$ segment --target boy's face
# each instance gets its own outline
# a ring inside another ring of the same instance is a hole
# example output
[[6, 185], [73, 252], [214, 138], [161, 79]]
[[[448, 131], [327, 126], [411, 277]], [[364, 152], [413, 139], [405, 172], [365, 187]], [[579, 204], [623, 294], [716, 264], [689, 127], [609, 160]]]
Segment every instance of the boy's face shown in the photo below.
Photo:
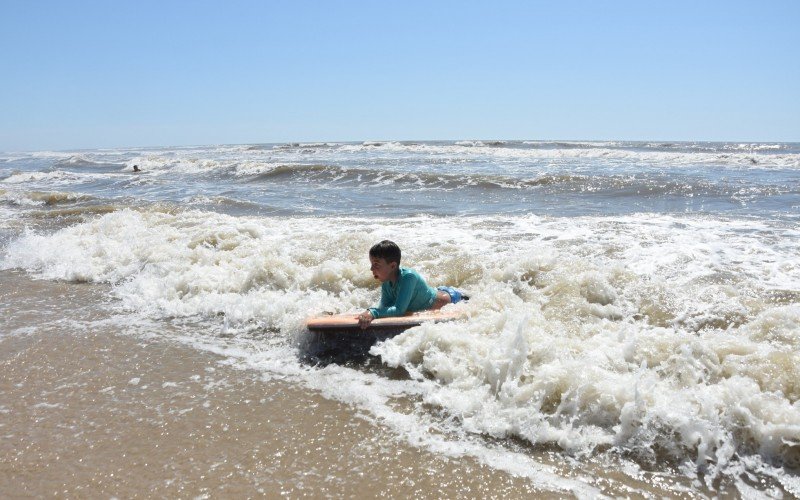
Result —
[[385, 260], [386, 259], [370, 257], [371, 268], [374, 278], [382, 282], [389, 280], [395, 277], [395, 275], [398, 265], [395, 261], [390, 263]]

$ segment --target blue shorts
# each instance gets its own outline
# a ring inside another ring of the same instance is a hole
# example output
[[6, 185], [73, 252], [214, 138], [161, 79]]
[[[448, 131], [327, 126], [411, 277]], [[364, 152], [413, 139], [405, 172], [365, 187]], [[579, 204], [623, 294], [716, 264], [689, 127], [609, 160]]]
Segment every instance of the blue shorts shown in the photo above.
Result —
[[449, 295], [451, 299], [451, 303], [457, 303], [461, 301], [463, 297], [462, 292], [452, 287], [440, 286], [436, 288], [437, 290], [445, 292]]

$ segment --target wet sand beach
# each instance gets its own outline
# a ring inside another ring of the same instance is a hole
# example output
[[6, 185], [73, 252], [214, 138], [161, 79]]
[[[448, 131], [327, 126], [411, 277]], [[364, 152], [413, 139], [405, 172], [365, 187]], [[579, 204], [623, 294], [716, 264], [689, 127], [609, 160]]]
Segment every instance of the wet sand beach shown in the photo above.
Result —
[[467, 460], [452, 461], [403, 445], [348, 406], [278, 381], [263, 381], [257, 374], [224, 365], [218, 356], [162, 340], [138, 338], [123, 332], [75, 329], [81, 321], [102, 319], [104, 313], [96, 307], [106, 287], [89, 285], [33, 281], [17, 273], [4, 271], [0, 287], [3, 312], [0, 356], [0, 497], [15, 497], [251, 497], [255, 496], [322, 497], [516, 497], [547, 492], [533, 489], [527, 481]]

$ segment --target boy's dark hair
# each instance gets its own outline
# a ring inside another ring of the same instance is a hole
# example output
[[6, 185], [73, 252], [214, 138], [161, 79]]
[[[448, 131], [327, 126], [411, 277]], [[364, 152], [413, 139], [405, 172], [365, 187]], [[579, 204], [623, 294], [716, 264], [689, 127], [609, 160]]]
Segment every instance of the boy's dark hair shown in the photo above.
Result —
[[389, 240], [384, 240], [372, 246], [369, 251], [369, 257], [374, 258], [382, 258], [388, 263], [395, 262], [399, 265], [401, 258], [401, 250], [395, 243]]

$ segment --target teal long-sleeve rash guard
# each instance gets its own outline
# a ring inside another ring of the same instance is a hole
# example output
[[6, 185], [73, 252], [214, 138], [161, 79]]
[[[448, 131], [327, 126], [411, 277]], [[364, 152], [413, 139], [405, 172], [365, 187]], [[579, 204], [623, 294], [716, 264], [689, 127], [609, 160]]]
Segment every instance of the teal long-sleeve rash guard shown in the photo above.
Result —
[[414, 312], [428, 309], [433, 306], [437, 294], [435, 289], [427, 285], [424, 279], [413, 269], [400, 267], [398, 280], [394, 283], [387, 281], [382, 283], [381, 290], [382, 294], [379, 307], [369, 309], [374, 318], [401, 316], [409, 312]]

